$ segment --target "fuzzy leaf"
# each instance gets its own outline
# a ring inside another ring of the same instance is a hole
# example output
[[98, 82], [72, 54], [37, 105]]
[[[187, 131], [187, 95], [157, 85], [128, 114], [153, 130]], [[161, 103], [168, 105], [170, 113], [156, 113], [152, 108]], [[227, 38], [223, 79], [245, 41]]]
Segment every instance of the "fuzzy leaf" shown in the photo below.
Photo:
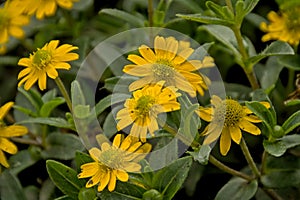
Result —
[[287, 134], [289, 133], [297, 127], [300, 126], [300, 111], [298, 111], [294, 113], [283, 123], [282, 127], [284, 130], [286, 135]]
[[57, 97], [53, 99], [48, 101], [49, 102], [45, 102], [40, 109], [39, 114], [42, 117], [46, 117], [50, 116], [50, 115], [53, 110], [54, 109], [58, 106], [64, 103], [65, 102], [64, 98], [60, 97]]
[[287, 149], [292, 148], [296, 146], [300, 145], [300, 135], [287, 135], [283, 137], [274, 142], [270, 142], [266, 140], [263, 143], [263, 145], [266, 151], [272, 155], [276, 157], [280, 157], [281, 156], [285, 153]]
[[144, 25], [144, 20], [129, 13], [121, 10], [115, 9], [103, 9], [99, 11], [99, 14], [106, 14], [117, 18], [123, 21], [125, 21], [134, 26], [135, 27], [143, 27]]
[[6, 170], [0, 174], [0, 199], [7, 200], [26, 200], [25, 195], [22, 188], [21, 184], [16, 176], [12, 175], [9, 171], [10, 170]]

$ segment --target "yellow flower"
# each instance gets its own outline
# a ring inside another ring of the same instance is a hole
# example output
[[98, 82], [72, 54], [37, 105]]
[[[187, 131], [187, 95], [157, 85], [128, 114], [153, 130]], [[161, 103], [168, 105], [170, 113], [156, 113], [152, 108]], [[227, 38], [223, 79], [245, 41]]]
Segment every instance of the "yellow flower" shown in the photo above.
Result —
[[78, 174], [78, 178], [84, 178], [91, 177], [87, 183], [86, 182], [86, 187], [89, 188], [94, 186], [98, 184], [98, 190], [100, 193], [107, 185], [109, 191], [113, 191], [115, 188], [117, 179], [123, 182], [127, 182], [129, 178], [128, 172], [140, 172], [141, 166], [138, 162], [144, 158], [151, 150], [151, 145], [147, 143], [143, 144], [139, 142], [137, 138], [130, 136], [128, 136], [124, 139], [122, 134], [117, 134], [114, 139], [112, 146], [105, 142], [101, 146], [101, 151], [97, 148], [93, 148], [89, 150], [89, 153], [95, 162], [87, 163], [82, 165], [81, 168], [82, 172]]
[[72, 61], [78, 59], [78, 54], [69, 52], [79, 48], [68, 44], [62, 45], [58, 47], [59, 41], [57, 40], [53, 40], [48, 43], [41, 49], [37, 49], [37, 51], [30, 55], [29, 58], [21, 58], [17, 64], [26, 67], [18, 74], [18, 79], [22, 79], [17, 86], [21, 86], [25, 82], [24, 88], [27, 90], [31, 88], [36, 81], [38, 81], [39, 88], [42, 90], [46, 89], [47, 75], [54, 80], [58, 75], [57, 69], [67, 69], [67, 70], [71, 68], [70, 64], [67, 63], [67, 61]]
[[209, 56], [204, 57], [203, 61], [197, 60], [186, 60], [195, 51], [190, 47], [190, 43], [185, 41], [178, 41], [173, 37], [164, 38], [156, 35], [154, 42], [154, 51], [150, 49], [150, 47], [143, 45], [139, 47], [139, 52], [141, 56], [131, 54], [127, 58], [135, 64], [126, 65], [123, 70], [127, 74], [144, 78], [142, 78], [134, 82], [129, 86], [129, 90], [132, 91], [141, 88], [147, 84], [152, 83], [156, 83], [163, 80], [166, 86], [174, 86], [181, 90], [186, 92], [193, 97], [196, 96], [196, 91], [203, 95], [210, 81], [205, 75], [198, 73], [199, 68], [211, 67], [214, 66], [213, 58]]
[[37, 19], [42, 19], [46, 16], [51, 16], [55, 15], [57, 8], [57, 6], [61, 7], [65, 9], [70, 9], [73, 7], [73, 3], [78, 1], [80, 0], [17, 0], [17, 4], [18, 8], [28, 15], [32, 15], [35, 14]]
[[[258, 123], [262, 121], [256, 116], [245, 106], [240, 105], [237, 101], [230, 99], [222, 100], [217, 96], [213, 95], [211, 99], [211, 103], [213, 107], [209, 108], [205, 108], [201, 107], [197, 113], [202, 119], [210, 123], [205, 128], [202, 135], [208, 135], [204, 140], [203, 144], [209, 144], [215, 141], [220, 137], [220, 151], [223, 156], [227, 154], [230, 148], [231, 144], [231, 138], [235, 143], [239, 144], [242, 137], [242, 130], [251, 134], [256, 135], [262, 134], [261, 133], [260, 129], [252, 123]], [[259, 102], [269, 109], [270, 104], [266, 102]]]
[[8, 42], [10, 36], [16, 37], [16, 38], [20, 39], [24, 37], [24, 32], [21, 27], [29, 23], [29, 19], [28, 16], [23, 15], [21, 11], [14, 6], [16, 5], [10, 2], [12, 1], [6, 1], [6, 2], [3, 7], [0, 7], [0, 45], [2, 49], [4, 44]]
[[117, 127], [119, 131], [133, 123], [130, 134], [136, 137], [140, 137], [140, 139], [144, 142], [146, 141], [147, 129], [152, 136], [157, 129], [158, 131], [158, 125], [157, 120], [158, 114], [173, 111], [180, 109], [180, 103], [177, 102], [177, 97], [181, 95], [175, 91], [178, 90], [171, 86], [163, 88], [164, 81], [161, 81], [156, 84], [151, 84], [144, 87], [143, 89], [133, 92], [133, 98], [127, 99], [124, 105], [126, 107], [122, 109], [117, 113], [116, 119], [121, 120], [117, 123]]
[[27, 134], [28, 130], [25, 126], [17, 125], [12, 125], [6, 126], [3, 120], [5, 116], [6, 116], [10, 109], [14, 104], [13, 102], [8, 102], [0, 108], [0, 164], [7, 168], [9, 167], [9, 162], [8, 164], [7, 160], [3, 151], [4, 151], [10, 154], [16, 154], [18, 150], [17, 151], [17, 146], [11, 142], [8, 138], [17, 136], [21, 136]]
[[296, 6], [288, 9], [282, 10], [278, 15], [277, 13], [273, 11], [269, 12], [267, 16], [270, 22], [270, 24], [263, 22], [260, 25], [261, 30], [268, 33], [262, 37], [262, 41], [265, 42], [271, 40], [280, 40], [286, 42], [287, 42], [292, 45], [298, 45], [300, 40], [300, 7]]

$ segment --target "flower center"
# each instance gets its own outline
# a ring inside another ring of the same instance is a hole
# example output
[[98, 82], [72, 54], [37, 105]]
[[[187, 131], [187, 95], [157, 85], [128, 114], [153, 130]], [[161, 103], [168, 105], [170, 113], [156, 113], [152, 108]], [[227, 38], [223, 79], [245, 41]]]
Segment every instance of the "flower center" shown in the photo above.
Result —
[[300, 32], [300, 23], [299, 14], [300, 8], [298, 7], [294, 7], [296, 8], [292, 8], [288, 10], [285, 10], [285, 11], [287, 15], [287, 19], [286, 26], [288, 30], [298, 33]]
[[103, 151], [102, 152], [99, 158], [98, 158], [100, 162], [101, 163], [113, 169], [119, 169], [125, 167], [123, 166], [124, 162], [123, 161], [126, 154], [126, 152], [120, 149], [119, 149], [112, 147], [109, 150]]
[[40, 49], [37, 49], [39, 50], [35, 52], [33, 58], [33, 65], [40, 70], [44, 69], [49, 63], [50, 62], [52, 57], [51, 58], [51, 53], [48, 51]]
[[227, 100], [223, 100], [221, 104], [216, 106], [214, 110], [214, 121], [215, 119], [217, 123], [224, 123], [225, 126], [235, 126], [245, 115], [243, 108], [237, 101], [230, 99], [225, 99]]
[[168, 61], [164, 60], [158, 60], [154, 65], [153, 63], [152, 69], [154, 76], [155, 81], [157, 82], [162, 80], [166, 80], [164, 81], [168, 82], [173, 79], [175, 75], [175, 71], [172, 65]]
[[143, 115], [143, 116], [149, 113], [149, 112], [151, 108], [155, 102], [155, 100], [152, 96], [146, 95], [141, 97], [140, 97], [137, 102], [135, 109], [136, 109], [139, 115]]

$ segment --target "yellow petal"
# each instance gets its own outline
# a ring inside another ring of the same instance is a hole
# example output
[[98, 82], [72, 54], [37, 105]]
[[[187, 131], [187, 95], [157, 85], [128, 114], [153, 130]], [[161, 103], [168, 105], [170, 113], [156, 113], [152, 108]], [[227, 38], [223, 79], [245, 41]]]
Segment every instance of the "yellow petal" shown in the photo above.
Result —
[[103, 142], [101, 145], [101, 151], [106, 151], [111, 149], [111, 147], [107, 142]]
[[207, 132], [204, 134], [208, 136], [204, 139], [203, 145], [204, 144], [205, 146], [205, 144], [209, 144], [213, 142], [218, 139], [221, 134], [222, 130], [222, 126], [218, 124], [209, 124], [207, 127]]
[[133, 162], [130, 162], [126, 163], [126, 164], [124, 168], [124, 170], [126, 170], [128, 172], [136, 172], [140, 171], [141, 167], [141, 165], [137, 163]]
[[121, 149], [125, 151], [131, 146], [132, 140], [133, 139], [132, 136], [128, 135], [122, 142], [120, 146], [120, 150]]
[[9, 31], [10, 34], [15, 37], [20, 39], [24, 37], [24, 33], [23, 29], [18, 26], [10, 26]]
[[82, 167], [80, 167], [82, 171], [79, 175], [78, 173], [78, 178], [85, 178], [94, 176], [100, 169], [99, 168], [99, 163], [97, 162], [93, 162], [91, 163], [87, 163], [80, 166]]
[[117, 147], [118, 148], [119, 148], [122, 140], [122, 135], [121, 134], [117, 134], [114, 138], [113, 142], [113, 146]]
[[230, 135], [232, 139], [235, 143], [239, 144], [242, 137], [242, 134], [240, 128], [236, 126], [230, 126], [229, 129]]
[[164, 58], [164, 53], [166, 49], [165, 39], [163, 37], [157, 36], [156, 36], [154, 42], [154, 47], [156, 55], [156, 59], [159, 59]]
[[41, 91], [42, 90], [46, 89], [47, 77], [45, 73], [41, 73], [38, 80], [38, 84]]
[[150, 62], [148, 62], [143, 58], [139, 56], [134, 54], [130, 54], [127, 59], [132, 62], [136, 64], [137, 65], [141, 66], [142, 65], [148, 64]]
[[1, 105], [0, 112], [0, 120], [3, 120], [4, 118], [7, 114], [11, 108], [14, 104], [15, 103], [11, 101], [9, 102], [8, 102], [2, 106]]
[[0, 149], [1, 149], [6, 152], [10, 154], [14, 154], [17, 153], [18, 150], [16, 145], [9, 141], [8, 139], [4, 138], [0, 138]]
[[173, 60], [177, 52], [178, 48], [178, 41], [173, 37], [170, 37], [166, 38], [166, 50], [165, 59], [172, 60]]
[[199, 112], [195, 112], [200, 116], [200, 118], [208, 122], [212, 121], [212, 113], [211, 115], [212, 111], [212, 108], [208, 108], [200, 107], [201, 108], [197, 111]]
[[11, 126], [1, 127], [0, 128], [0, 137], [11, 137], [20, 136], [24, 135], [28, 133], [28, 131], [27, 127], [20, 125], [9, 125]]
[[10, 165], [9, 164], [7, 161], [7, 160], [4, 153], [3, 154], [3, 150], [2, 152], [0, 148], [0, 164], [7, 168], [9, 168]]
[[31, 60], [28, 58], [22, 58], [18, 61], [18, 65], [27, 67], [31, 65]]
[[99, 193], [101, 191], [103, 191], [103, 190], [107, 185], [110, 181], [111, 177], [111, 173], [110, 170], [107, 170], [106, 173], [102, 174], [102, 175], [99, 186], [98, 185], [98, 189]]
[[248, 116], [244, 116], [244, 119], [251, 122], [256, 123], [262, 122], [262, 120], [258, 117], [254, 115], [246, 115]]
[[148, 76], [144, 77], [136, 81], [135, 81], [129, 85], [129, 91], [133, 91], [143, 87], [144, 86], [152, 82], [153, 78], [152, 76]]
[[99, 158], [101, 154], [101, 152], [98, 148], [94, 147], [90, 149], [89, 152], [90, 155], [93, 159], [94, 160], [98, 162], [99, 160]]
[[116, 176], [113, 172], [113, 170], [110, 174], [110, 179], [108, 185], [108, 189], [111, 193], [115, 188], [116, 184]]
[[239, 123], [239, 127], [243, 130], [254, 135], [259, 135], [261, 132], [259, 128], [251, 123], [245, 120], [243, 120]]
[[20, 72], [18, 75], [18, 79], [19, 79], [27, 75], [31, 72], [31, 69], [30, 68], [26, 68], [21, 71]]
[[223, 156], [226, 156], [230, 148], [231, 144], [231, 139], [229, 131], [227, 127], [224, 127], [224, 128], [221, 135], [220, 140], [220, 151]]
[[152, 64], [147, 64], [139, 66], [137, 65], [128, 65], [124, 66], [127, 68], [124, 68], [124, 72], [133, 76], [139, 76], [139, 77], [143, 76], [147, 76], [151, 75], [152, 71]]
[[129, 177], [128, 173], [124, 171], [120, 170], [115, 170], [116, 175], [118, 179], [119, 180], [123, 182], [124, 182], [128, 181]]
[[101, 176], [101, 171], [99, 171], [91, 178], [90, 178], [86, 184], [86, 188], [88, 188], [92, 187], [100, 182]]
[[156, 59], [156, 57], [154, 53], [151, 49], [151, 48], [145, 45], [141, 45], [143, 46], [139, 47], [139, 51], [140, 53], [147, 62], [154, 63]]

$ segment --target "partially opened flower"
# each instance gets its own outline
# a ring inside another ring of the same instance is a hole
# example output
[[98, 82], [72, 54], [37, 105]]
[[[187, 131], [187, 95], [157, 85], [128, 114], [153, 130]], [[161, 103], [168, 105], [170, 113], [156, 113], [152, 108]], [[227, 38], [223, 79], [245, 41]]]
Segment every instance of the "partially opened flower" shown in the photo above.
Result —
[[63, 8], [66, 9], [70, 9], [73, 7], [73, 3], [78, 1], [80, 0], [15, 0], [17, 3], [18, 9], [29, 15], [33, 15], [35, 14], [37, 19], [42, 19], [46, 16], [51, 16], [55, 15], [56, 11], [58, 6]]
[[72, 53], [70, 52], [79, 48], [68, 44], [62, 45], [58, 47], [59, 41], [57, 40], [52, 40], [43, 47], [32, 54], [30, 54], [29, 58], [21, 58], [17, 64], [25, 67], [19, 74], [17, 78], [22, 80], [19, 82], [18, 87], [25, 83], [24, 88], [27, 90], [31, 88], [34, 83], [38, 81], [39, 88], [42, 90], [46, 89], [47, 76], [53, 79], [57, 78], [58, 74], [57, 69], [64, 69], [68, 70], [72, 67], [66, 62], [75, 60], [79, 57], [77, 53]]
[[10, 154], [16, 154], [18, 150], [16, 145], [9, 140], [8, 138], [24, 135], [28, 133], [28, 129], [24, 126], [20, 125], [11, 125], [7, 126], [4, 122], [4, 118], [14, 104], [13, 102], [9, 102], [0, 107], [0, 164], [7, 168], [9, 167], [9, 163], [8, 163], [6, 158], [4, 152], [6, 152]]
[[119, 180], [123, 182], [127, 182], [129, 178], [128, 172], [138, 172], [142, 169], [139, 161], [146, 157], [151, 150], [152, 146], [147, 143], [141, 143], [136, 137], [128, 136], [124, 139], [122, 134], [117, 134], [114, 139], [112, 145], [106, 142], [102, 143], [101, 150], [95, 147], [89, 150], [89, 155], [93, 158], [94, 162], [83, 164], [81, 167], [82, 172], [77, 176], [80, 178], [86, 178], [91, 177], [87, 183], [86, 182], [86, 187], [89, 188], [94, 186], [98, 184], [98, 192], [102, 191], [107, 186], [109, 191], [113, 191], [115, 188], [117, 180]]
[[201, 96], [208, 87], [207, 86], [210, 82], [209, 78], [198, 72], [199, 69], [214, 66], [213, 58], [209, 56], [205, 56], [203, 60], [187, 60], [195, 50], [190, 47], [190, 43], [185, 41], [178, 41], [173, 37], [163, 38], [165, 37], [156, 36], [154, 42], [154, 51], [149, 47], [145, 45], [140, 46], [139, 49], [140, 56], [132, 54], [128, 56], [128, 60], [132, 61], [134, 64], [126, 65], [123, 70], [127, 74], [140, 77], [142, 78], [134, 82], [129, 86], [129, 90], [132, 91], [141, 88], [150, 83], [156, 83], [160, 81], [165, 81], [165, 86], [174, 86], [194, 97], [198, 91]]
[[[251, 134], [256, 135], [262, 134], [261, 133], [260, 129], [252, 123], [258, 123], [263, 121], [256, 116], [245, 106], [240, 105], [238, 101], [231, 99], [227, 99], [223, 100], [217, 96], [213, 95], [211, 101], [212, 107], [206, 108], [200, 107], [199, 111], [197, 112], [202, 119], [210, 123], [206, 126], [202, 134], [207, 136], [204, 140], [203, 144], [209, 144], [215, 141], [220, 137], [220, 150], [221, 154], [225, 156], [228, 152], [230, 148], [231, 144], [231, 140], [238, 144], [240, 143], [242, 136], [242, 130]], [[270, 104], [266, 102], [259, 102], [269, 109]]]
[[260, 26], [261, 30], [267, 33], [262, 37], [262, 41], [267, 42], [265, 41], [274, 40], [280, 40], [286, 42], [287, 42], [292, 45], [298, 45], [300, 40], [300, 6], [295, 6], [297, 7], [292, 7], [288, 9], [282, 10], [278, 13], [277, 13], [273, 11], [269, 12], [267, 16], [270, 22], [269, 24], [262, 22]]
[[163, 89], [164, 81], [161, 81], [156, 84], [151, 84], [144, 87], [143, 89], [133, 92], [133, 98], [127, 99], [124, 105], [126, 107], [122, 109], [117, 113], [116, 119], [121, 120], [116, 124], [119, 131], [133, 123], [130, 132], [130, 134], [136, 137], [140, 137], [140, 138], [144, 143], [146, 140], [147, 130], [152, 136], [155, 131], [159, 129], [157, 121], [158, 114], [178, 110], [180, 109], [180, 103], [177, 102], [177, 97], [181, 95], [178, 93], [176, 88], [170, 86]]
[[15, 7], [15, 4], [10, 1], [6, 1], [3, 7], [0, 7], [0, 47], [2, 54], [4, 53], [5, 49], [5, 45], [8, 41], [10, 36], [12, 36], [19, 39], [23, 38], [25, 34], [22, 28], [22, 26], [27, 25], [29, 22], [29, 17], [22, 14], [22, 13], [19, 9]]

